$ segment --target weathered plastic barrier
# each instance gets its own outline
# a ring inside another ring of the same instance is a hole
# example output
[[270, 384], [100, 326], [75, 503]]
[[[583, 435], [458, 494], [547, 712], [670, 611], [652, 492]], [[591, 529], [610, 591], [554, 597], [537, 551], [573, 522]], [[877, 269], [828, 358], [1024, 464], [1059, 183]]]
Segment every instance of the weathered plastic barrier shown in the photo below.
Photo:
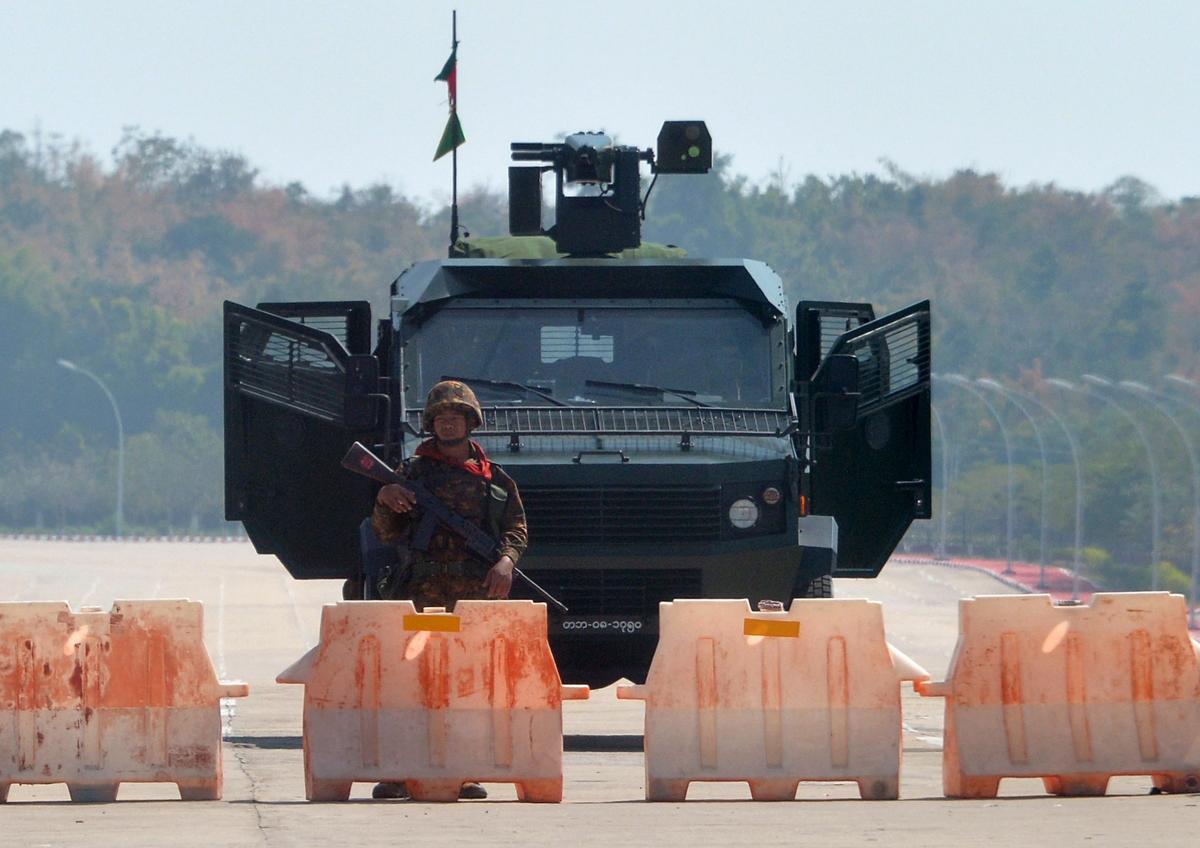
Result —
[[176, 782], [183, 800], [214, 800], [221, 797], [222, 775], [220, 698], [248, 695], [247, 684], [219, 682], [203, 643], [202, 604], [183, 600], [117, 601], [110, 612], [88, 607], [73, 613], [65, 602], [0, 603], [0, 802], [6, 801], [11, 784], [66, 783], [73, 801], [113, 801], [122, 782]]
[[660, 640], [645, 684], [618, 687], [618, 698], [645, 700], [645, 760], [647, 801], [684, 801], [690, 781], [746, 781], [755, 800], [794, 799], [800, 781], [856, 781], [863, 799], [897, 799], [901, 753], [900, 682], [928, 678], [928, 673], [885, 641], [881, 605], [864, 600], [794, 600], [788, 612], [752, 612], [746, 600], [688, 600], [660, 604]]
[[461, 601], [452, 614], [430, 608], [419, 615], [411, 601], [350, 601], [323, 607], [320, 643], [278, 677], [278, 682], [305, 684], [304, 739], [306, 798], [315, 801], [347, 800], [354, 781], [404, 782], [413, 800], [455, 801], [464, 781], [516, 783], [519, 800], [557, 802], [562, 798], [562, 699], [587, 699], [588, 686], [563, 686], [548, 646], [546, 606], [526, 601]]
[[1200, 791], [1200, 646], [1188, 637], [1185, 598], [1163, 592], [1095, 594], [1088, 606], [1054, 606], [1049, 595], [985, 596], [960, 601], [959, 637], [946, 681], [918, 684], [920, 694], [946, 698], [943, 774], [944, 791], [948, 797], [995, 798], [1002, 777], [1041, 777], [1049, 793], [1064, 795], [1104, 795], [1110, 778], [1117, 775], [1150, 775], [1156, 788], [1174, 792]]

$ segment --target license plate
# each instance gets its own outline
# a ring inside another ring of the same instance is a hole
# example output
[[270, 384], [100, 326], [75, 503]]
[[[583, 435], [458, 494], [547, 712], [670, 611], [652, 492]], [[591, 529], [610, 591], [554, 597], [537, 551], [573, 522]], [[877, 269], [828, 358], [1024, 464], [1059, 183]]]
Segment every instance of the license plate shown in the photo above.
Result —
[[643, 631], [645, 627], [644, 619], [636, 617], [608, 616], [572, 616], [564, 618], [558, 622], [558, 629], [565, 633], [618, 634], [635, 634]]

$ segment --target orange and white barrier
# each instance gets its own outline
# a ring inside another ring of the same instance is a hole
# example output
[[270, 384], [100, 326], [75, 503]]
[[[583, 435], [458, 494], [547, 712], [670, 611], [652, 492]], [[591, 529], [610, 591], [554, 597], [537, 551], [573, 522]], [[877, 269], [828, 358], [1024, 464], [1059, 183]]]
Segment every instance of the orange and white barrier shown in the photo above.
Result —
[[928, 678], [926, 671], [886, 643], [881, 605], [864, 600], [813, 600], [794, 600], [788, 612], [752, 612], [746, 600], [685, 600], [660, 604], [660, 640], [645, 684], [619, 687], [618, 698], [645, 700], [646, 800], [682, 801], [692, 781], [746, 781], [755, 800], [794, 799], [799, 781], [856, 781], [863, 799], [897, 799], [901, 753], [900, 683]]
[[1054, 606], [1049, 595], [985, 596], [960, 601], [959, 637], [946, 682], [917, 684], [922, 695], [945, 697], [944, 790], [947, 797], [994, 798], [1002, 777], [1041, 777], [1048, 792], [1064, 795], [1103, 795], [1112, 775], [1151, 775], [1155, 786], [1175, 793], [1200, 791], [1200, 645], [1189, 639], [1185, 598], [1163, 592], [1095, 594], [1088, 606]]
[[66, 783], [73, 801], [112, 801], [121, 782], [174, 782], [184, 800], [215, 800], [221, 797], [222, 771], [220, 698], [246, 696], [246, 684], [219, 682], [203, 643], [202, 604], [183, 600], [117, 601], [110, 612], [90, 607], [75, 613], [63, 602], [0, 603], [0, 801], [6, 801], [11, 784]]
[[515, 783], [520, 800], [558, 802], [562, 797], [562, 700], [588, 698], [587, 686], [563, 686], [548, 646], [546, 606], [526, 601], [460, 601], [453, 614], [431, 609], [418, 614], [411, 601], [350, 601], [323, 607], [320, 643], [278, 677], [278, 682], [305, 684], [304, 735], [306, 797], [310, 800], [346, 800], [355, 781], [404, 782], [414, 800], [455, 800], [466, 781]]

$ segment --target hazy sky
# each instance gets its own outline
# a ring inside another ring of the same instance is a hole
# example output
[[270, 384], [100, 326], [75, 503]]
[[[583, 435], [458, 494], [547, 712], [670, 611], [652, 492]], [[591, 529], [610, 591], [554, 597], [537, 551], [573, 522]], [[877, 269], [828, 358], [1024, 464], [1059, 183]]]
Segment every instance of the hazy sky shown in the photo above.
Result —
[[602, 129], [638, 146], [651, 146], [664, 118], [707, 119], [718, 152], [733, 153], [734, 170], [760, 182], [781, 168], [787, 179], [879, 170], [881, 157], [918, 176], [944, 176], [961, 167], [998, 172], [1008, 184], [1048, 183], [1094, 191], [1129, 173], [1143, 178], [1168, 198], [1200, 194], [1200, 58], [1200, 2], [771, 2], [535, 1], [309, 2], [302, 0], [94, 0], [90, 2], [0, 0], [0, 128], [61, 134], [106, 159], [124, 126], [133, 125], [245, 155], [270, 183], [299, 180], [320, 197], [341, 186], [385, 181], [429, 204], [449, 198], [450, 161], [430, 162], [446, 118], [445, 85], [432, 81], [449, 52], [451, 8], [459, 9], [459, 111], [468, 141], [460, 151], [460, 185], [504, 186], [510, 140], [550, 141], [563, 131]]

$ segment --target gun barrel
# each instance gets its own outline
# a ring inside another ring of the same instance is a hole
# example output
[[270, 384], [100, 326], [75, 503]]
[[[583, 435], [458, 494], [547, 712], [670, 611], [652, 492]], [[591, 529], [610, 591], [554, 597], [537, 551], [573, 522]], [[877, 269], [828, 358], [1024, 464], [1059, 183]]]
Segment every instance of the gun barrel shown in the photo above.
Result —
[[520, 569], [514, 566], [513, 571], [515, 575], [524, 581], [547, 601], [557, 608], [561, 612], [565, 614], [570, 610], [559, 600]]

